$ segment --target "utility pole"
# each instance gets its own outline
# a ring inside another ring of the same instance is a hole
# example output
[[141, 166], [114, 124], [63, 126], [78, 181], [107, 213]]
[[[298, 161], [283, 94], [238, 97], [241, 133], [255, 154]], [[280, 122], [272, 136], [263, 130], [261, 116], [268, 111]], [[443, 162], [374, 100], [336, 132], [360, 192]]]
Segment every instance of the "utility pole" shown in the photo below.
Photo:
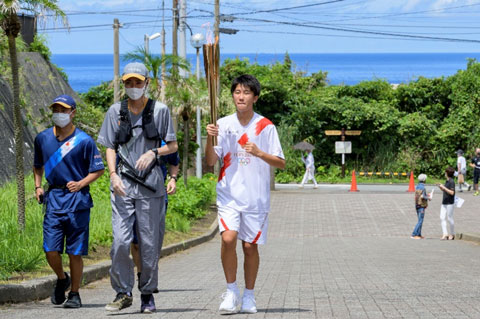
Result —
[[172, 16], [173, 14], [172, 21], [173, 25], [172, 26], [172, 55], [177, 56], [178, 54], [177, 48], [178, 46], [177, 32], [178, 26], [178, 0], [172, 0], [173, 4], [172, 9]]
[[220, 19], [219, 0], [215, 0], [215, 4], [214, 13], [215, 17], [214, 32], [214, 37], [215, 37], [214, 41], [218, 38], [219, 40], [219, 31]]
[[[214, 34], [214, 42], [215, 44], [218, 40], [218, 47], [217, 47], [219, 58], [220, 56], [220, 40], [219, 36], [220, 14], [220, 0], [215, 0], [214, 15], [215, 15]], [[216, 105], [220, 105], [220, 95], [221, 95], [220, 91], [221, 87], [220, 82], [222, 81], [218, 81], [216, 101]], [[214, 172], [217, 176], [218, 175], [220, 171], [220, 161], [217, 161], [217, 166], [216, 164], [214, 168]], [[218, 64], [215, 69], [220, 70], [220, 66]]]
[[120, 80], [119, 71], [119, 29], [120, 27], [119, 20], [115, 18], [114, 21], [113, 27], [114, 31], [114, 102], [116, 102], [120, 101], [120, 85], [119, 78]]
[[[186, 0], [180, 0], [180, 4], [179, 29], [179, 56], [185, 59], [186, 59]], [[180, 72], [180, 76], [185, 77], [186, 77], [186, 71], [182, 69], [178, 72]]]
[[[165, 29], [165, 5], [164, 0], [162, 0], [162, 33], [161, 31], [162, 37], [162, 49], [161, 53], [162, 55], [162, 59], [165, 59], [166, 49], [166, 45], [165, 36], [166, 38]], [[163, 60], [161, 68], [161, 92], [160, 99], [162, 103], [165, 103], [165, 93], [166, 85], [165, 78], [166, 72], [165, 67], [166, 69], [165, 61]]]

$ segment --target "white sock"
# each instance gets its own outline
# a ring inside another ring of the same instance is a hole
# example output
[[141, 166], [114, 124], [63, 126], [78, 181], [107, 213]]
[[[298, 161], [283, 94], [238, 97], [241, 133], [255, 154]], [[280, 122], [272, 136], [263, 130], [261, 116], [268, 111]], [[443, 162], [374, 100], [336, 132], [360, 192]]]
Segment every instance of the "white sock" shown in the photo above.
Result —
[[244, 291], [243, 297], [244, 296], [249, 296], [254, 297], [254, 289], [249, 289], [245, 288]]
[[234, 291], [234, 292], [238, 292], [239, 290], [236, 282], [232, 283], [227, 283], [227, 290]]

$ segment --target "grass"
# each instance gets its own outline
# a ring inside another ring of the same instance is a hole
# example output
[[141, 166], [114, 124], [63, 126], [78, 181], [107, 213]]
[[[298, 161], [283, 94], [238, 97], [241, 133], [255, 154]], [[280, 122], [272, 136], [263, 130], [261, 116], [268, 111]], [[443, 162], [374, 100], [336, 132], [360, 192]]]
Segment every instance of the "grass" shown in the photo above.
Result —
[[[42, 206], [37, 203], [33, 196], [33, 174], [26, 177], [25, 186], [30, 198], [26, 204], [26, 226], [24, 231], [20, 232], [17, 225], [16, 184], [10, 181], [0, 188], [0, 232], [2, 236], [0, 240], [0, 280], [6, 280], [12, 277], [22, 277], [25, 272], [32, 272], [41, 270], [49, 271], [44, 255], [42, 246], [43, 242], [43, 217]], [[192, 223], [196, 220], [205, 216], [215, 196], [215, 180], [212, 175], [207, 175], [202, 179], [190, 178], [187, 190], [180, 181], [177, 185], [177, 194], [169, 197], [169, 207], [166, 222], [167, 232], [176, 233], [187, 233], [191, 228]], [[102, 251], [112, 243], [110, 194], [108, 174], [105, 174], [91, 185], [90, 191], [95, 205], [91, 210], [89, 247], [91, 252]], [[64, 264], [68, 264], [68, 257], [64, 253], [63, 258]]]

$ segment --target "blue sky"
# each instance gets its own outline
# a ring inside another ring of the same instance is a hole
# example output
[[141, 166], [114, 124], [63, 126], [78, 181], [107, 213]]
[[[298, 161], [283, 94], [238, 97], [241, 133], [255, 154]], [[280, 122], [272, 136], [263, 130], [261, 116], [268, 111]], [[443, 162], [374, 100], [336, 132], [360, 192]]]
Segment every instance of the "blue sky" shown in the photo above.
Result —
[[[366, 53], [397, 52], [480, 52], [480, 1], [468, 0], [325, 0], [321, 1], [301, 0], [286, 1], [268, 0], [241, 1], [237, 0], [226, 1], [220, 0], [220, 14], [233, 15], [236, 19], [233, 23], [225, 22], [220, 26], [240, 30], [234, 35], [221, 34], [221, 53], [275, 53], [282, 54], [287, 51], [291, 53], [349, 53], [362, 52]], [[63, 24], [48, 17], [38, 31], [46, 34], [51, 49], [54, 54], [67, 53], [113, 53], [113, 19], [117, 17], [124, 26], [120, 30], [120, 53], [128, 52], [143, 44], [144, 34], [151, 34], [162, 31], [162, 1], [140, 0], [59, 0], [59, 5], [67, 14], [71, 32], [62, 29]], [[207, 29], [200, 26], [208, 22], [213, 26], [214, 0], [187, 0], [187, 22], [194, 33], [205, 33]], [[171, 52], [171, 12], [172, 0], [165, 0], [165, 17], [167, 52]], [[150, 52], [160, 53], [161, 38], [150, 42]], [[189, 41], [190, 35], [187, 31], [187, 54], [195, 52]]]

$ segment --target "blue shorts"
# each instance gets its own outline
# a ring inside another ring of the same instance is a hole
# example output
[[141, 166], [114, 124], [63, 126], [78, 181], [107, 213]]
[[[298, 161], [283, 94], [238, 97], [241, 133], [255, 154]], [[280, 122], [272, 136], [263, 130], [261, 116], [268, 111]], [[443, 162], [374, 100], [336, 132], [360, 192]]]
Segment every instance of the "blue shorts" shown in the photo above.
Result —
[[[138, 243], [138, 238], [136, 229], [137, 227], [137, 223], [135, 219], [133, 226], [133, 237], [132, 244], [133, 244], [137, 245]], [[166, 213], [168, 206], [168, 200], [166, 200], [165, 207], [165, 213]]]
[[65, 213], [46, 212], [43, 225], [43, 248], [45, 252], [56, 251], [63, 253], [64, 249], [64, 243], [66, 240], [66, 253], [72, 255], [88, 255], [89, 226], [90, 216], [90, 209], [86, 209], [75, 212]]

